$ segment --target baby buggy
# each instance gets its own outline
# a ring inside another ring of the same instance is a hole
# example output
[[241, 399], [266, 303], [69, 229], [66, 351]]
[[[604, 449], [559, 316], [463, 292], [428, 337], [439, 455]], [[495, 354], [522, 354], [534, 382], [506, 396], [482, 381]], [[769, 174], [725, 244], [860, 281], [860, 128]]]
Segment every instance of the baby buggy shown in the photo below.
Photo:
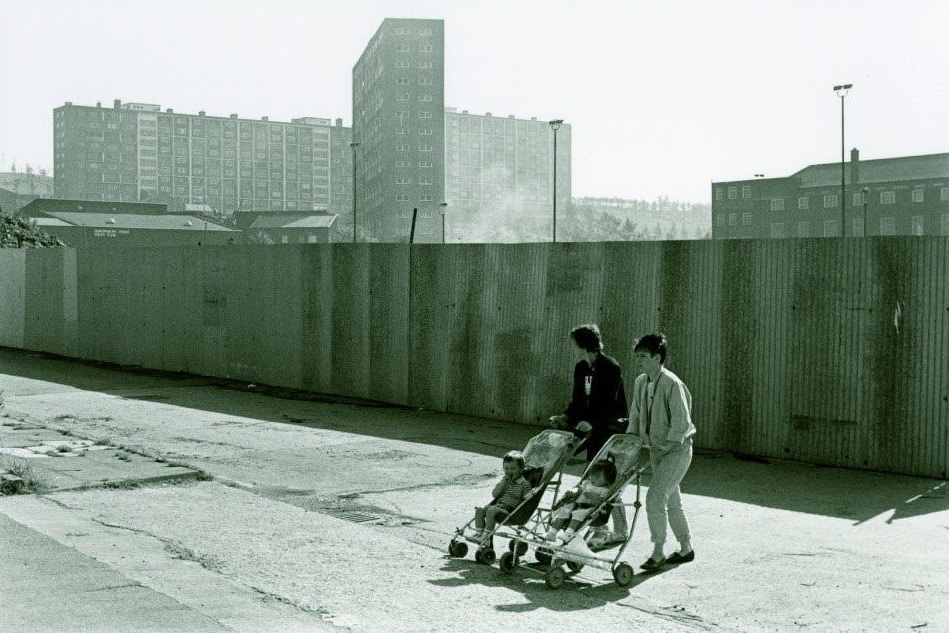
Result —
[[[604, 460], [612, 461], [616, 470], [616, 479], [610, 486], [602, 501], [590, 510], [580, 526], [564, 541], [550, 541], [546, 530], [536, 529], [513, 536], [511, 551], [502, 556], [499, 562], [502, 572], [512, 573], [520, 564], [520, 558], [529, 548], [533, 548], [541, 567], [529, 566], [525, 568], [543, 573], [548, 587], [556, 589], [562, 585], [567, 577], [564, 565], [575, 575], [586, 565], [611, 571], [617, 584], [625, 587], [633, 581], [633, 566], [620, 560], [631, 539], [640, 507], [640, 476], [648, 465], [648, 457], [635, 436], [628, 434], [616, 434], [607, 441], [584, 472], [581, 482], [588, 477], [597, 462]], [[609, 521], [612, 508], [617, 504], [634, 506], [634, 513], [629, 525], [629, 531], [622, 541], [605, 550], [592, 551], [585, 541], [596, 529], [601, 528]], [[636, 482], [636, 501], [631, 504], [623, 504], [621, 497], [623, 490], [631, 482]], [[538, 520], [543, 526], [550, 527], [552, 512], [542, 512]], [[607, 551], [618, 547], [615, 553]]]
[[475, 559], [480, 563], [493, 564], [497, 557], [493, 545], [495, 536], [509, 538], [510, 554], [516, 550], [522, 555], [527, 552], [525, 537], [543, 535], [542, 506], [546, 496], [549, 500], [548, 509], [556, 502], [562, 480], [564, 466], [583, 440], [573, 433], [559, 430], [545, 430], [529, 440], [523, 451], [525, 463], [524, 476], [532, 486], [530, 494], [500, 522], [496, 526], [493, 531], [479, 539], [474, 537], [473, 520], [457, 529], [449, 545], [449, 554], [453, 557], [464, 557], [468, 551], [468, 542], [476, 546]]

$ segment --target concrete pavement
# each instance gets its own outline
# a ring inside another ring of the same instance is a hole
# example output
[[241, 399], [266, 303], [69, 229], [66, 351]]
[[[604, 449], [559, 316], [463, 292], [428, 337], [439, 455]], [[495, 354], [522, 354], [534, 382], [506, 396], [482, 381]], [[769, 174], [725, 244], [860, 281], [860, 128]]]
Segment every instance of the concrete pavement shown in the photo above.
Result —
[[[6, 423], [39, 433], [68, 432], [71, 440], [122, 446], [164, 468], [159, 459], [211, 475], [214, 481], [164, 482], [133, 489], [108, 488], [0, 498], [0, 515], [8, 529], [43, 543], [51, 551], [78, 557], [84, 564], [62, 566], [64, 603], [80, 600], [98, 581], [82, 582], [88, 568], [123, 577], [153, 609], [135, 608], [142, 620], [113, 630], [148, 630], [170, 604], [197, 621], [228, 630], [470, 631], [502, 627], [528, 631], [649, 628], [654, 631], [949, 631], [949, 498], [943, 481], [744, 459], [723, 453], [700, 452], [682, 488], [695, 535], [697, 562], [651, 575], [637, 575], [631, 587], [617, 588], [606, 571], [586, 570], [560, 591], [547, 590], [539, 576], [520, 572], [509, 577], [472, 561], [447, 558], [448, 533], [468, 519], [473, 506], [484, 502], [500, 470], [500, 454], [525, 444], [536, 428], [281, 391], [282, 399], [257, 387], [197, 377], [130, 371], [0, 349], [0, 389], [4, 389]], [[27, 572], [2, 593], [19, 605], [9, 623], [0, 609], [0, 631], [8, 623], [20, 631], [43, 630], [52, 609], [66, 625], [56, 630], [95, 630], [96, 619], [42, 602], [31, 608], [28, 597], [45, 587], [40, 556], [35, 580]], [[629, 559], [637, 566], [649, 551], [645, 517], [640, 516]], [[30, 561], [29, 547], [16, 546], [20, 561]], [[46, 458], [79, 463], [87, 458]]]

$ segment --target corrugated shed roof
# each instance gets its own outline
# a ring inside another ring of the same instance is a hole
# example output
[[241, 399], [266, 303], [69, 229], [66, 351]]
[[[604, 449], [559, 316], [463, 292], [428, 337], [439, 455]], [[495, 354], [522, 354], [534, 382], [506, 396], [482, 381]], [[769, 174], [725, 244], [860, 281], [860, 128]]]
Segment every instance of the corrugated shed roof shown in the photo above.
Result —
[[[858, 160], [859, 183], [885, 182], [907, 180], [949, 178], [949, 153], [880, 159]], [[811, 187], [840, 185], [840, 162], [807, 166], [792, 176], [800, 179], [802, 187]], [[845, 166], [848, 182], [850, 178], [851, 163], [848, 159]]]
[[269, 213], [267, 214], [262, 214], [251, 224], [250, 228], [323, 228], [330, 227], [336, 219], [336, 215], [315, 215], [303, 216], [295, 214]]
[[57, 218], [49, 217], [39, 217], [33, 219], [37, 226], [75, 226], [67, 222], [66, 222]]
[[195, 216], [181, 215], [145, 215], [123, 214], [87, 213], [59, 212], [47, 212], [49, 216], [61, 220], [70, 225], [99, 228], [114, 228], [150, 230], [152, 229], [169, 230], [234, 232], [238, 231]]
[[98, 201], [48, 198], [41, 198], [32, 202], [23, 208], [23, 214], [39, 212], [53, 213], [64, 212], [99, 213], [152, 214], [166, 214], [168, 205], [157, 203], [127, 202]]

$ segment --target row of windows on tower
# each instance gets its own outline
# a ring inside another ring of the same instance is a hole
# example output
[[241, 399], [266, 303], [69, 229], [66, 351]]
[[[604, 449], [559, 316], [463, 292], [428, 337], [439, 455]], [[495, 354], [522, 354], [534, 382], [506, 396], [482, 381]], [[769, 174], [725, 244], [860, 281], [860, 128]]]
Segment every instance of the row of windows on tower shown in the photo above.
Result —
[[[890, 190], [878, 191], [877, 203], [881, 205], [893, 205], [897, 203], [896, 191]], [[852, 206], [857, 207], [874, 202], [869, 192], [859, 191], [852, 195]], [[823, 208], [828, 209], [838, 208], [839, 195], [835, 194], [824, 194], [822, 198]], [[917, 188], [912, 190], [910, 199], [914, 203], [921, 203], [926, 201], [925, 189]], [[772, 198], [770, 202], [770, 211], [785, 211], [785, 198]], [[797, 197], [797, 210], [810, 210], [810, 198], [806, 196]], [[942, 202], [949, 202], [949, 188], [941, 187], [938, 199]]]
[[[407, 27], [397, 27], [394, 32], [398, 35], [411, 35], [415, 34], [413, 28]], [[428, 27], [423, 27], [418, 30], [417, 35], [422, 36], [428, 36], [433, 35], [433, 29]]]
[[[395, 47], [396, 52], [405, 53], [412, 51], [412, 45], [405, 43], [401, 43]], [[418, 46], [418, 52], [425, 53], [430, 53], [434, 51], [434, 46], [431, 44], [422, 44]]]
[[[419, 77], [418, 81], [418, 85], [425, 86], [434, 86], [434, 79], [430, 77]], [[397, 77], [394, 82], [398, 85], [409, 85], [411, 82], [409, 78], [405, 77]]]

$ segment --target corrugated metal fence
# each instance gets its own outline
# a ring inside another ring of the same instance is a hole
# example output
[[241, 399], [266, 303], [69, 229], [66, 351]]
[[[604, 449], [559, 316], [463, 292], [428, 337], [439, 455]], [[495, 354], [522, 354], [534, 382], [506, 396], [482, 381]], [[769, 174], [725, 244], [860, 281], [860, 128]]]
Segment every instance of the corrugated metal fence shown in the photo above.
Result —
[[567, 333], [576, 323], [597, 322], [604, 333], [607, 352], [631, 369], [633, 339], [656, 329], [670, 336], [669, 367], [684, 379], [693, 393], [699, 446], [820, 463], [940, 477], [949, 474], [949, 274], [949, 239], [936, 237], [854, 239], [474, 245], [402, 245], [358, 244], [93, 250], [0, 251], [0, 344], [84, 358], [226, 377], [486, 417], [537, 423], [565, 407], [574, 355]]

